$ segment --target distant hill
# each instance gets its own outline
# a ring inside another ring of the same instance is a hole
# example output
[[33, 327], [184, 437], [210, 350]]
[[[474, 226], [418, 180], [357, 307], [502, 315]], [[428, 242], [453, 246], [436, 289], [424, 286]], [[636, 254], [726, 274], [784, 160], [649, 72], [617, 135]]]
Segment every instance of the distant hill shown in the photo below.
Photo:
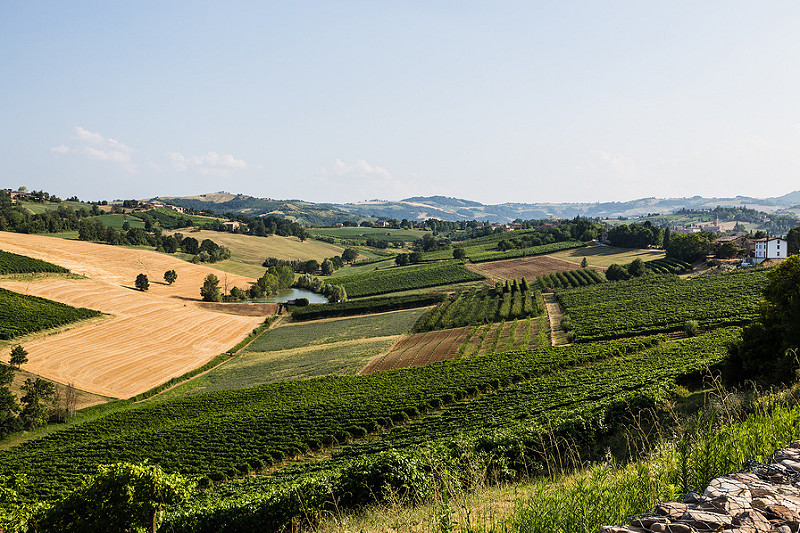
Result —
[[632, 218], [656, 213], [665, 214], [682, 208], [693, 209], [711, 209], [718, 206], [743, 206], [769, 213], [800, 206], [800, 189], [782, 196], [762, 199], [742, 196], [727, 198], [708, 198], [699, 196], [679, 198], [645, 198], [623, 202], [571, 203], [509, 203], [488, 205], [473, 201], [444, 196], [412, 197], [397, 201], [372, 201], [340, 204], [328, 203], [316, 203], [300, 200], [278, 200], [267, 198], [259, 198], [241, 194], [215, 193], [186, 197], [158, 197], [153, 199], [172, 202], [177, 205], [198, 210], [208, 209], [220, 213], [231, 212], [254, 216], [273, 215], [289, 218], [298, 222], [313, 225], [327, 225], [348, 220], [361, 220], [378, 218], [420, 220], [435, 218], [446, 220], [476, 220], [494, 222], [510, 222], [516, 219], [571, 218], [577, 216], [610, 218], [625, 217]]

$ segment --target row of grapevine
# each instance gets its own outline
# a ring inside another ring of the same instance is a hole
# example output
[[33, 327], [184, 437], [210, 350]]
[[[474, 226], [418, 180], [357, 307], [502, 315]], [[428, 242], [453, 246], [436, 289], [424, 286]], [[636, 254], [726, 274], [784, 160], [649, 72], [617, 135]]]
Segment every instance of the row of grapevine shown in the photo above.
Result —
[[526, 318], [540, 313], [544, 310], [538, 306], [535, 292], [524, 278], [519, 282], [515, 279], [513, 284], [509, 283], [493, 288], [488, 287], [460, 292], [449, 300], [440, 304], [421, 317], [414, 329], [419, 332], [464, 327], [464, 326]]
[[9, 339], [29, 333], [60, 326], [72, 322], [97, 316], [102, 313], [94, 310], [83, 308], [76, 308], [57, 302], [38, 297], [20, 294], [0, 288], [0, 339]]
[[19, 273], [69, 273], [68, 269], [45, 261], [1, 250], [0, 251], [0, 274]]
[[553, 272], [537, 278], [542, 287], [555, 289], [560, 288], [572, 288], [603, 283], [607, 281], [603, 274], [593, 269], [577, 269], [577, 270]]
[[680, 274], [691, 270], [692, 268], [691, 264], [678, 259], [667, 257], [657, 259], [644, 262], [645, 266], [653, 272], [667, 274]]
[[425, 294], [413, 294], [409, 295], [359, 299], [336, 303], [312, 304], [306, 307], [298, 307], [292, 310], [292, 319], [296, 321], [312, 320], [324, 318], [349, 316], [361, 314], [374, 313], [428, 306], [442, 302], [447, 296], [443, 293], [429, 293]]
[[444, 262], [385, 269], [335, 278], [335, 283], [344, 287], [348, 296], [352, 298], [409, 290], [480, 280], [484, 277], [463, 267], [459, 262]]
[[705, 276], [684, 280], [672, 275], [654, 275], [630, 280], [572, 289], [557, 290], [556, 295], [565, 311], [570, 316], [576, 341], [583, 342], [681, 330], [687, 320], [697, 320], [701, 328], [710, 328], [733, 324], [744, 324], [758, 316], [761, 293], [767, 282], [766, 270], [761, 269], [737, 271], [715, 276]]
[[[450, 461], [454, 469], [460, 469], [459, 458], [470, 458], [472, 465], [484, 458], [489, 466], [505, 465], [505, 474], [536, 471], [536, 457], [559, 440], [551, 436], [566, 433], [575, 441], [589, 443], [625, 414], [628, 404], [653, 404], [675, 385], [675, 379], [688, 373], [702, 372], [725, 357], [725, 344], [738, 336], [738, 329], [732, 329], [678, 342], [652, 344], [616, 354], [598, 353], [596, 359], [555, 372], [538, 375], [510, 377], [492, 382], [492, 395], [466, 390], [457, 396], [467, 399], [451, 405], [442, 412], [419, 416], [407, 424], [381, 433], [380, 437], [349, 444], [333, 457], [324, 461], [294, 466], [268, 476], [247, 477], [227, 485], [224, 492], [205, 492], [169, 518], [170, 531], [191, 532], [207, 530], [226, 531], [267, 528], [278, 529], [298, 515], [315, 511], [334, 501], [342, 507], [354, 506], [363, 500], [353, 494], [353, 490], [366, 493], [366, 502], [380, 495], [381, 483], [402, 483], [405, 488], [413, 488], [416, 481], [406, 476], [399, 479], [380, 477], [385, 468], [402, 464], [403, 472], [411, 472], [414, 464], [423, 457], [428, 465], [433, 461]], [[299, 491], [304, 496], [301, 506], [292, 495]], [[377, 476], [379, 487], [369, 485], [372, 476]]]
[[404, 422], [429, 410], [478, 393], [547, 374], [580, 363], [635, 352], [659, 342], [660, 338], [649, 338], [498, 354], [487, 357], [470, 357], [418, 367], [359, 376], [334, 376], [266, 385], [251, 389], [219, 391], [173, 400], [143, 404], [49, 434], [0, 453], [0, 475], [23, 473], [29, 477], [28, 496], [51, 499], [77, 483], [98, 464], [121, 461], [158, 463], [167, 470], [223, 478], [340, 442]]

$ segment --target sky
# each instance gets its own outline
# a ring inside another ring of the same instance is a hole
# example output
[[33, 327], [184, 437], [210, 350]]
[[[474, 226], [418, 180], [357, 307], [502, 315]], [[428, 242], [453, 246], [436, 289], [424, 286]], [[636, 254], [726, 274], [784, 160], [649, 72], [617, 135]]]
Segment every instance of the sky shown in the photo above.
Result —
[[0, 187], [32, 189], [89, 200], [184, 196], [220, 191], [280, 199], [338, 202], [444, 195], [487, 203], [624, 201], [642, 197], [727, 196], [777, 197], [800, 187], [800, 2], [684, 1], [362, 1], [89, 2], [75, 1], [0, 2]]

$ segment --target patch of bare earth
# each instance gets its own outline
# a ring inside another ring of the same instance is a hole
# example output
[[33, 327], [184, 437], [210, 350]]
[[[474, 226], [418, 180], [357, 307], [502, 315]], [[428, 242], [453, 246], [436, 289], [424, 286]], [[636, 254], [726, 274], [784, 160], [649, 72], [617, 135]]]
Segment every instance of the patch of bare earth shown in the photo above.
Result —
[[[207, 274], [214, 273], [224, 283], [246, 287], [254, 281], [250, 278], [224, 273], [203, 265], [197, 265], [157, 252], [35, 235], [0, 232], [0, 249], [48, 261], [65, 267], [88, 279], [50, 278], [23, 280], [0, 280], [0, 286], [16, 292], [42, 297], [75, 306], [98, 310], [110, 316], [50, 335], [45, 335], [26, 342], [24, 346], [29, 353], [24, 369], [39, 376], [64, 384], [72, 383], [78, 389], [107, 397], [124, 398], [136, 395], [199, 366], [233, 346], [263, 321], [263, 316], [243, 316], [216, 312], [199, 306], [199, 290]], [[150, 281], [150, 289], [143, 293], [132, 288], [138, 273], [145, 273]], [[166, 270], [175, 270], [179, 276], [172, 286], [161, 281]], [[0, 352], [0, 358], [7, 359], [9, 347]]]
[[199, 307], [206, 310], [237, 315], [266, 317], [277, 314], [278, 303], [228, 303], [206, 302], [197, 302]]
[[[469, 269], [493, 280], [520, 279], [524, 277], [530, 281], [534, 280], [538, 277], [554, 272], [580, 269], [580, 264], [569, 261], [548, 256], [537, 256], [535, 257], [513, 259], [464, 265]], [[600, 272], [604, 269], [594, 268]]]
[[543, 295], [546, 309], [549, 319], [551, 331], [551, 342], [553, 346], [569, 344], [566, 334], [561, 325], [561, 322], [564, 315], [560, 305], [552, 292], [544, 292]]
[[370, 374], [375, 372], [417, 366], [424, 366], [439, 361], [450, 360], [455, 358], [471, 327], [454, 329], [437, 331], [409, 335], [402, 338], [385, 354], [374, 357], [359, 371], [359, 375]]

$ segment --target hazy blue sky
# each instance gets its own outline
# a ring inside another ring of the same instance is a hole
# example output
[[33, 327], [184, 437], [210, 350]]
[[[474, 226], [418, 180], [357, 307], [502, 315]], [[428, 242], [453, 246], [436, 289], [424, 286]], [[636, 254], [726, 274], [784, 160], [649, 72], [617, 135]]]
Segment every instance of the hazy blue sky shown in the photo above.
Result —
[[222, 190], [259, 196], [341, 202], [440, 194], [491, 203], [507, 202], [625, 200], [647, 196], [775, 196], [800, 188], [800, 2], [676, 1], [408, 1], [228, 2], [107, 2], [0, 2], [0, 173], [4, 187], [26, 187], [84, 199], [142, 198], [154, 195], [188, 195]]

